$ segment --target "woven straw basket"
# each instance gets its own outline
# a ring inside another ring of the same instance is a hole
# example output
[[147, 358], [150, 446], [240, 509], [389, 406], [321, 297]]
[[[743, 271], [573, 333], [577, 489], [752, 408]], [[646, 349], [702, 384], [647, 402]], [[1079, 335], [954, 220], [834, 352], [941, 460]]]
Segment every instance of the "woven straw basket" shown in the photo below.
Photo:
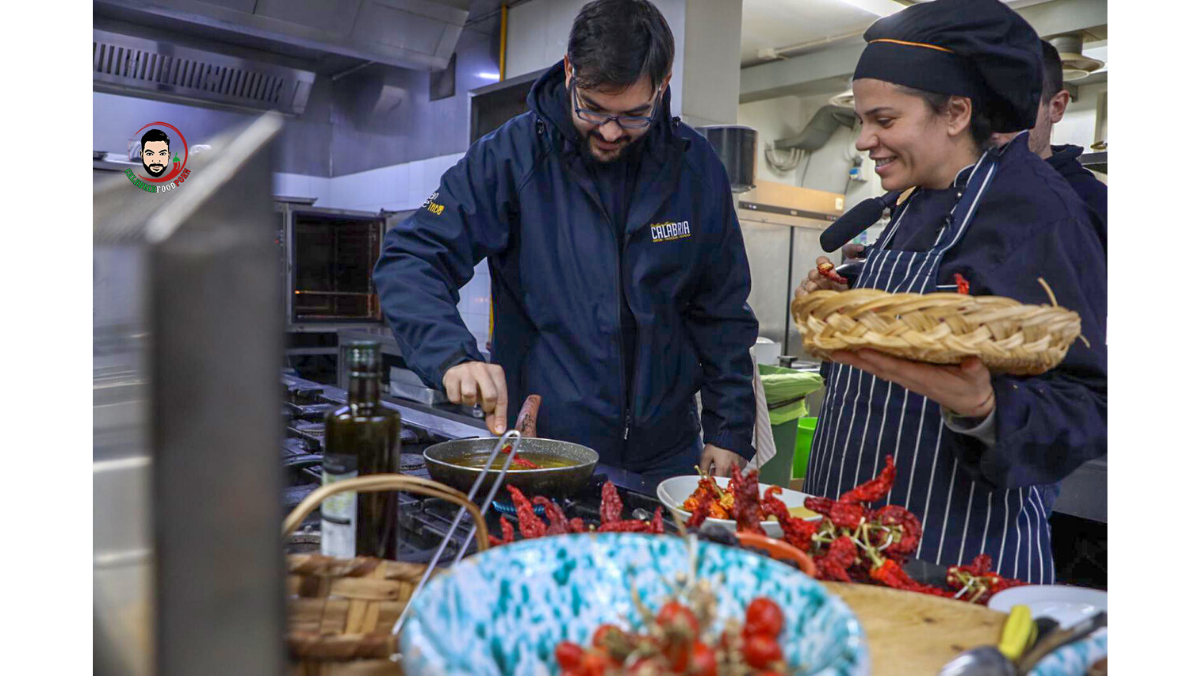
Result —
[[833, 351], [852, 351], [865, 348], [916, 361], [939, 364], [957, 364], [969, 357], [978, 357], [992, 372], [1016, 375], [1038, 375], [1058, 366], [1081, 331], [1080, 315], [1059, 306], [1048, 286], [1040, 279], [1053, 305], [1025, 305], [1009, 298], [990, 296], [978, 297], [954, 293], [895, 294], [873, 289], [857, 289], [846, 291], [817, 291], [792, 301], [792, 317], [803, 339], [804, 349], [813, 356], [828, 361]]
[[[392, 629], [425, 571], [426, 565], [362, 557], [346, 560], [317, 555], [289, 555], [287, 562], [288, 625], [287, 642], [290, 659], [290, 673], [295, 676], [397, 676], [403, 673], [399, 664], [391, 658], [398, 653], [397, 637], [392, 634]], [[466, 507], [476, 526], [476, 539], [479, 552], [488, 549], [486, 525], [478, 508], [459, 491], [439, 483], [415, 477], [386, 474], [360, 477], [323, 486], [304, 499], [285, 520], [283, 530], [285, 538], [328, 497], [349, 490], [364, 493], [397, 490], [440, 498]]]

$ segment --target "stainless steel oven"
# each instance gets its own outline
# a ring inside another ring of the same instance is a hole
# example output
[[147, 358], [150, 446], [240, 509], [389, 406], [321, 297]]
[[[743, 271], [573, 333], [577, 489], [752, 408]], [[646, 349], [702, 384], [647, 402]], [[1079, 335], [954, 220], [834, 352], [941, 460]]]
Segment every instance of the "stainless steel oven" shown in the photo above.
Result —
[[276, 202], [278, 241], [284, 278], [284, 314], [289, 332], [315, 331], [324, 332], [351, 325], [380, 325], [382, 317], [372, 275], [389, 214], [321, 208], [289, 202]]

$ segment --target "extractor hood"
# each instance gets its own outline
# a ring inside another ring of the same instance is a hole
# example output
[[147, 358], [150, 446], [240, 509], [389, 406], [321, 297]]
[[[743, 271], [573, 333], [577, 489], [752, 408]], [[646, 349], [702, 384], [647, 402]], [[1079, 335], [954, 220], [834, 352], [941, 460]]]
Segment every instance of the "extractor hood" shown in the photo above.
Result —
[[252, 37], [261, 40], [415, 70], [442, 70], [447, 67], [468, 16], [467, 0], [96, 0], [97, 5], [113, 6], [126, 14], [163, 18]]
[[303, 115], [315, 77], [313, 72], [266, 62], [93, 28], [93, 90], [184, 103], [199, 102], [210, 105], [241, 110], [262, 111], [272, 110], [292, 115]]

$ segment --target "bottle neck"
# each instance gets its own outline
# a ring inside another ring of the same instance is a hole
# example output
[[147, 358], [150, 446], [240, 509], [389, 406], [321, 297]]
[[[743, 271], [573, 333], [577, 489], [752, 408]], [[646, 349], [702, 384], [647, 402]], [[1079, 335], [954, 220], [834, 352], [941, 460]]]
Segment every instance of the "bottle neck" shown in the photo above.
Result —
[[380, 399], [380, 386], [377, 374], [372, 373], [350, 374], [347, 392], [347, 404], [377, 404]]

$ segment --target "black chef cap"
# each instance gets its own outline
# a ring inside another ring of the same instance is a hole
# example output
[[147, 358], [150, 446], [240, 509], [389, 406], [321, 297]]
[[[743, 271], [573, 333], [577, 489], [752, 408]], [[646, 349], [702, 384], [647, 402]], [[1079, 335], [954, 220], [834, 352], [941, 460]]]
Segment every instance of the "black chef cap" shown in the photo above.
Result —
[[936, 0], [914, 5], [875, 22], [864, 34], [867, 45], [857, 65], [854, 78], [871, 78], [934, 93], [967, 96], [987, 113], [994, 131], [1009, 134], [1035, 126], [1042, 80], [1041, 44], [1037, 33], [1021, 16], [998, 0]]

